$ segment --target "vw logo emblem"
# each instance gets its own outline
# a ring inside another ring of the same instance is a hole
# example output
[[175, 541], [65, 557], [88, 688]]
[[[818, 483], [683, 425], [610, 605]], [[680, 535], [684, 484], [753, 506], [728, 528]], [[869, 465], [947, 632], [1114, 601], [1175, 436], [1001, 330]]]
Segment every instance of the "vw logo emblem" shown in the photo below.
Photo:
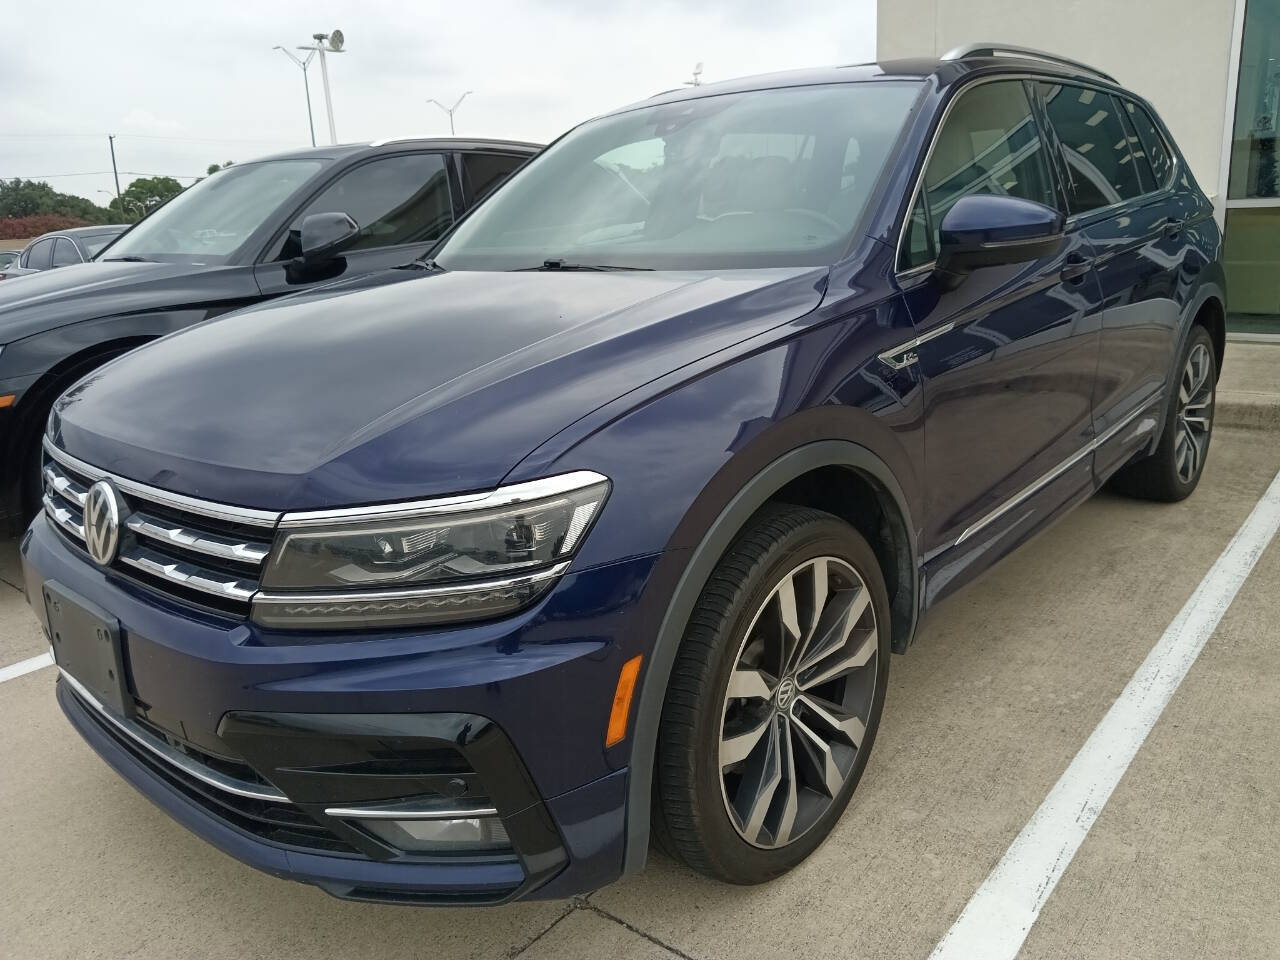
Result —
[[121, 518], [124, 512], [124, 506], [120, 496], [110, 481], [104, 479], [92, 484], [86, 496], [83, 513], [86, 547], [92, 559], [101, 566], [109, 566], [115, 558], [118, 549]]
[[792, 677], [786, 677], [780, 683], [777, 690], [777, 705], [780, 710], [786, 710], [793, 698], [795, 693], [795, 683]]

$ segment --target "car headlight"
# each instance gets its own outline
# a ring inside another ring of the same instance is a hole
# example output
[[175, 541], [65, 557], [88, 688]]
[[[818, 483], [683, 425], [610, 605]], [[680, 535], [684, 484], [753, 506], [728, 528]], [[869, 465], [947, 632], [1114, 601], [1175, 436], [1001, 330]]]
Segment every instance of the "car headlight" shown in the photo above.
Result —
[[496, 617], [520, 610], [551, 588], [584, 538], [609, 493], [609, 481], [597, 473], [582, 471], [500, 488], [485, 495], [457, 497], [417, 504], [391, 504], [378, 507], [286, 515], [281, 521], [253, 606], [253, 620], [267, 627], [326, 629], [432, 624]]

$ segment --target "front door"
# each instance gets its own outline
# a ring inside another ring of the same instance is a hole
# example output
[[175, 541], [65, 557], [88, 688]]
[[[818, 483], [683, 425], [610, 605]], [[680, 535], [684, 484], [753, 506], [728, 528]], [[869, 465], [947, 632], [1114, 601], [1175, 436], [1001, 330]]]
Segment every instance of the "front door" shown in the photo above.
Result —
[[928, 585], [930, 602], [980, 569], [967, 559], [981, 554], [986, 562], [1006, 553], [1056, 511], [1091, 492], [1092, 399], [1099, 347], [1098, 282], [1092, 267], [1093, 250], [1084, 235], [1071, 231], [1063, 248], [1054, 255], [1026, 263], [978, 269], [949, 291], [933, 273], [939, 225], [955, 201], [969, 194], [1004, 194], [1061, 207], [1044, 140], [1023, 80], [983, 82], [960, 93], [943, 121], [908, 228], [900, 276], [919, 342], [908, 352], [885, 362], [917, 362], [924, 383], [926, 470], [925, 560], [938, 559]]
[[[272, 296], [297, 290], [310, 284], [402, 265], [425, 253], [454, 221], [453, 192], [448, 171], [448, 156], [437, 153], [408, 153], [376, 158], [343, 172], [300, 210], [254, 271], [263, 295]], [[328, 212], [345, 212], [359, 224], [360, 238], [337, 258], [317, 268], [304, 269], [299, 265], [301, 221], [308, 215]]]

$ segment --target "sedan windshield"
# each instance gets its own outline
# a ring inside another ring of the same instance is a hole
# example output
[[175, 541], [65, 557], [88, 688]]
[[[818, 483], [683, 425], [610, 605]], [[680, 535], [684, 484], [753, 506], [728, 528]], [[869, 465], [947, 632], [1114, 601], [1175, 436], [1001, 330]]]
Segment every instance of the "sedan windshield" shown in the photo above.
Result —
[[826, 264], [841, 256], [918, 92], [917, 82], [875, 81], [724, 94], [635, 109], [582, 124], [526, 166], [460, 225], [432, 259], [443, 268], [453, 270], [559, 269], [612, 267], [636, 269], [705, 269]]
[[277, 209], [280, 205], [325, 164], [323, 159], [291, 159], [235, 165], [213, 174], [175, 197], [139, 223], [104, 251], [103, 260], [133, 259], [216, 264], [224, 263]]

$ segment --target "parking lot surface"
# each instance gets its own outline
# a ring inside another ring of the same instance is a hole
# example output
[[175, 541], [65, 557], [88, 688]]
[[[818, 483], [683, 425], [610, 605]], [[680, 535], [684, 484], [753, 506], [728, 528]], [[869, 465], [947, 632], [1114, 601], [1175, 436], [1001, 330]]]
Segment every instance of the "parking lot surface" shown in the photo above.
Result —
[[[52, 696], [54, 670], [47, 668], [1, 683], [0, 822], [7, 840], [1, 901], [5, 919], [0, 957], [257, 957], [610, 958], [926, 958], [1037, 808], [1280, 470], [1280, 442], [1261, 431], [1218, 430], [1200, 490], [1183, 505], [1156, 505], [1101, 494], [987, 576], [934, 610], [908, 656], [894, 658], [882, 727], [862, 785], [833, 837], [802, 868], [767, 886], [742, 889], [714, 884], [653, 853], [648, 870], [579, 901], [522, 904], [486, 910], [428, 910], [342, 903], [310, 888], [260, 875], [193, 838], [114, 775], [63, 721]], [[1280, 546], [1266, 550], [1126, 773], [1046, 904], [1020, 955], [1027, 958], [1280, 957], [1280, 752]], [[0, 667], [40, 654], [46, 646], [21, 596], [16, 544], [0, 545]]]

